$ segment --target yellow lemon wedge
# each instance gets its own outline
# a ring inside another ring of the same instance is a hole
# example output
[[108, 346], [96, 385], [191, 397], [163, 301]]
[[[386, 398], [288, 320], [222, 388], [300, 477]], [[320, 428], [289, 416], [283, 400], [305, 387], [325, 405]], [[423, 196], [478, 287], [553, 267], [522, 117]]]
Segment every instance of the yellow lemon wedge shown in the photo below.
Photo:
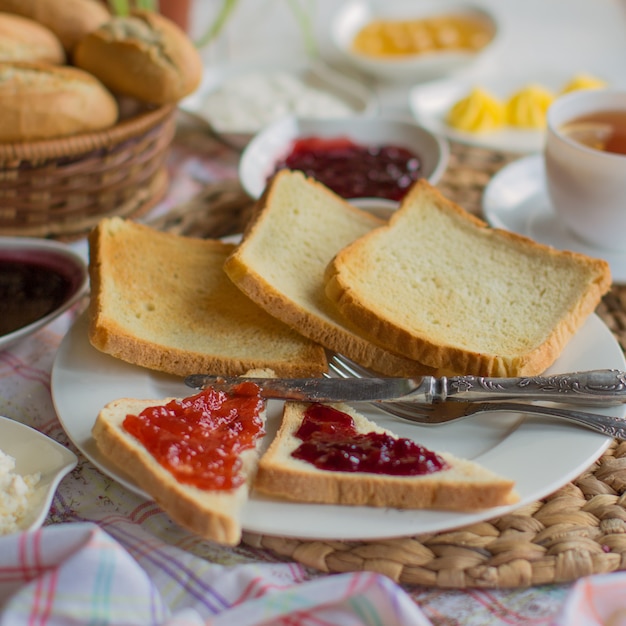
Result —
[[504, 104], [494, 96], [482, 88], [476, 87], [471, 90], [469, 94], [455, 103], [448, 112], [447, 123], [452, 127], [459, 130], [472, 133], [479, 133], [495, 131], [503, 127], [505, 122], [505, 111]]
[[540, 85], [532, 84], [524, 87], [512, 95], [506, 104], [506, 120], [509, 126], [528, 129], [541, 129], [545, 127], [546, 123], [546, 114], [547, 110], [554, 99], [554, 95], [551, 91]]
[[561, 93], [563, 94], [582, 89], [601, 89], [607, 87], [607, 82], [603, 80], [588, 74], [579, 74], [575, 76], [562, 88]]

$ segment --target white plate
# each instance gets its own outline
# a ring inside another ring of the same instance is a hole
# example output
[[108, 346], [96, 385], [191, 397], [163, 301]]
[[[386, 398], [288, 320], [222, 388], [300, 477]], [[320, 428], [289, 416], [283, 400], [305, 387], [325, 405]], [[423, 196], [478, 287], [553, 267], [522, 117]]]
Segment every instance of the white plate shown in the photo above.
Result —
[[[483, 133], [470, 133], [457, 130], [447, 124], [445, 120], [450, 109], [456, 102], [467, 95], [473, 87], [480, 86], [499, 98], [505, 100], [518, 90], [532, 83], [541, 85], [558, 93], [573, 77], [575, 73], [536, 71], [520, 74], [515, 73], [476, 75], [470, 79], [449, 79], [430, 82], [415, 86], [409, 91], [409, 107], [417, 122], [432, 131], [464, 144], [500, 151], [519, 153], [530, 153], [542, 150], [544, 141], [544, 131], [506, 128], [499, 131]], [[616, 80], [607, 80], [610, 85], [616, 87]]]
[[51, 322], [71, 307], [86, 293], [88, 286], [88, 274], [87, 265], [83, 258], [66, 245], [58, 242], [43, 239], [19, 237], [0, 237], [0, 260], [19, 262], [36, 263], [60, 273], [68, 282], [68, 290], [62, 303], [54, 310], [35, 321], [12, 332], [0, 336], [0, 351], [7, 348]]
[[35, 429], [7, 417], [0, 417], [0, 449], [6, 454], [16, 459], [14, 472], [21, 475], [40, 473], [40, 479], [35, 489], [33, 504], [24, 520], [20, 531], [37, 529], [42, 525], [49, 511], [55, 493], [60, 481], [77, 465], [77, 457], [68, 449]]
[[[597, 433], [556, 420], [505, 413], [484, 415], [452, 424], [435, 427], [418, 426], [394, 418], [363, 405], [359, 408], [370, 418], [401, 436], [413, 438], [428, 447], [478, 461], [485, 466], [515, 480], [521, 500], [517, 505], [468, 513], [460, 513], [306, 504], [283, 502], [253, 493], [243, 512], [244, 530], [262, 534], [313, 539], [362, 540], [414, 535], [418, 533], [435, 532], [498, 516], [551, 493], [580, 474], [608, 447], [610, 439]], [[98, 412], [107, 402], [122, 397], [161, 399], [173, 395], [191, 395], [181, 379], [153, 372], [124, 363], [94, 349], [87, 339], [87, 319], [83, 316], [67, 334], [58, 351], [52, 371], [52, 395], [59, 418], [71, 441], [102, 471], [137, 494], [147, 497], [128, 476], [117, 470], [98, 451], [90, 432]], [[617, 342], [599, 318], [593, 314], [566, 347], [561, 357], [550, 372], [564, 372], [590, 368], [624, 368], [624, 356]], [[272, 402], [268, 408], [266, 446], [277, 430], [280, 419], [280, 404]], [[625, 416], [626, 407], [611, 408], [611, 414]]]
[[619, 284], [626, 283], [626, 253], [603, 250], [581, 240], [558, 221], [552, 207], [547, 193], [543, 160], [542, 155], [533, 155], [517, 160], [501, 169], [491, 180], [484, 191], [482, 202], [483, 214], [490, 225], [524, 235], [540, 243], [547, 244], [559, 249], [570, 250], [606, 260], [610, 264], [613, 281]]

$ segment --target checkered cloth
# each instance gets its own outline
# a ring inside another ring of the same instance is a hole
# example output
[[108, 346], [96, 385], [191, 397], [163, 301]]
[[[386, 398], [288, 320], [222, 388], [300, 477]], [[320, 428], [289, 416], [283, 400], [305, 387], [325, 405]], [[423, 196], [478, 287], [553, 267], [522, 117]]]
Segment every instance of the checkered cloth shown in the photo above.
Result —
[[307, 581], [303, 569], [295, 563], [269, 563], [227, 566], [215, 564], [166, 544], [132, 524], [118, 531], [127, 544], [127, 548], [95, 524], [81, 522], [46, 527], [39, 531], [0, 537], [0, 626], [19, 625], [55, 626], [85, 624], [139, 626], [156, 625], [179, 626], [261, 626], [317, 626], [339, 624], [345, 626], [394, 625], [429, 626], [429, 622], [406, 593], [386, 577], [370, 573], [340, 574]]

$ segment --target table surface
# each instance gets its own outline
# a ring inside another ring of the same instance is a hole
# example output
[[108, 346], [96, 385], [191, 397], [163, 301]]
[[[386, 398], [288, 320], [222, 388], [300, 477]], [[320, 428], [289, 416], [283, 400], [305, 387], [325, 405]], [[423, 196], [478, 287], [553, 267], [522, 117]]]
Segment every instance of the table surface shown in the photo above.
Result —
[[[501, 16], [504, 32], [499, 60], [504, 66], [521, 63], [538, 66], [547, 59], [556, 67], [577, 71], [583, 68], [590, 71], [604, 70], [606, 74], [624, 72], [618, 63], [626, 50], [626, 11], [620, 2], [609, 0], [492, 0]], [[271, 551], [243, 544], [235, 548], [223, 548], [190, 536], [172, 523], [153, 502], [145, 502], [102, 474], [79, 453], [79, 465], [60, 485], [46, 524], [86, 521], [95, 522], [125, 545], [129, 543], [127, 527], [139, 526], [155, 536], [200, 558], [225, 565], [245, 563], [269, 563], [281, 560]], [[49, 326], [0, 355], [0, 414], [31, 425], [64, 444], [72, 447], [57, 418], [51, 398], [50, 374], [56, 350], [79, 311], [78, 307]], [[434, 625], [549, 624], [569, 591], [571, 585], [549, 585], [537, 588], [504, 590], [449, 590], [416, 586], [404, 587]], [[208, 68], [215, 63], [245, 61], [262, 56], [269, 59], [305, 53], [287, 4], [277, 1], [241, 0], [221, 40], [203, 53]], [[166, 198], [147, 219], [165, 219], [176, 206], [202, 193], [206, 186], [236, 179], [237, 154], [218, 144], [212, 144], [199, 155], [186, 147], [172, 154], [170, 161], [171, 185]], [[384, 110], [406, 111], [406, 86], [369, 84], [378, 95]], [[314, 3], [303, 3], [312, 13], [320, 42], [325, 42], [324, 25], [337, 3], [319, 0]], [[467, 186], [467, 206], [478, 213], [481, 190], [495, 170], [487, 168], [480, 183]], [[194, 6], [193, 30], [199, 32], [217, 5], [198, 0]], [[591, 31], [597, 46], [581, 46], [579, 42], [589, 40]], [[86, 242], [80, 240], [72, 245], [86, 253]], [[463, 187], [464, 181], [447, 180], [447, 184]], [[325, 56], [333, 57], [326, 42], [322, 47]], [[303, 577], [315, 578], [321, 574], [310, 570]]]

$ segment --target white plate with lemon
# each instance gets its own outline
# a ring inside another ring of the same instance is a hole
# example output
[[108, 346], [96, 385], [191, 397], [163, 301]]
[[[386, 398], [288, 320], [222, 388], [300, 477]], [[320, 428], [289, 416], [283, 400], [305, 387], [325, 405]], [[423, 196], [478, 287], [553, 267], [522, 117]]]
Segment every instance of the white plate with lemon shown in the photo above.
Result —
[[434, 81], [415, 86], [409, 93], [409, 106], [414, 117], [420, 125], [453, 141], [499, 151], [525, 154], [539, 152], [543, 147], [546, 109], [555, 97], [567, 90], [608, 85], [615, 87], [615, 82], [599, 75], [586, 72], [572, 73], [557, 72], [549, 73], [535, 72], [523, 75], [495, 75], [463, 80], [455, 79]]

